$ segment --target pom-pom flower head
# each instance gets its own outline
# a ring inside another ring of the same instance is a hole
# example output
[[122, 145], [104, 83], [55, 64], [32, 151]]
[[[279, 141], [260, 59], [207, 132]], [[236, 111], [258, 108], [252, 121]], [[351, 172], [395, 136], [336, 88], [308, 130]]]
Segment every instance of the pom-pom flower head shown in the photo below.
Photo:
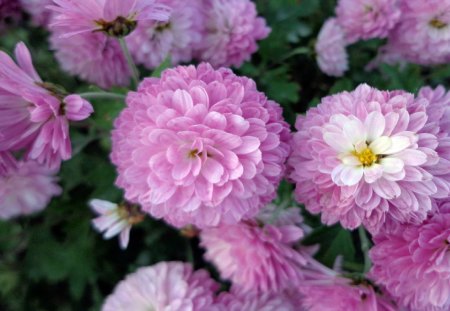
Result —
[[440, 144], [436, 135], [427, 130], [427, 116], [426, 111], [429, 101], [423, 98], [415, 100], [413, 95], [405, 92], [383, 92], [362, 84], [352, 93], [346, 92], [324, 98], [317, 108], [310, 109], [306, 116], [298, 118], [296, 126], [298, 130], [293, 139], [293, 152], [290, 162], [294, 170], [290, 177], [297, 182], [296, 197], [300, 202], [304, 202], [308, 210], [314, 213], [322, 212], [322, 222], [330, 224], [340, 221], [344, 227], [353, 229], [362, 224], [374, 234], [387, 219], [395, 221], [421, 223], [432, 206], [431, 196], [440, 197], [448, 195], [448, 185], [433, 178], [433, 169], [439, 162], [440, 158], [436, 148]]
[[227, 66], [241, 66], [243, 62], [249, 60], [251, 55], [257, 50], [257, 41], [266, 38], [270, 32], [270, 28], [267, 27], [264, 19], [257, 16], [256, 6], [251, 0], [212, 0], [210, 1], [205, 1], [204, 11], [206, 28], [203, 40], [198, 52], [198, 56], [201, 61], [210, 62], [214, 67]]
[[69, 133], [69, 121], [78, 121], [86, 119], [93, 111], [91, 104], [77, 95], [68, 95], [58, 87], [50, 83], [43, 82], [35, 70], [28, 50], [23, 43], [18, 43], [15, 51], [17, 66], [6, 53], [0, 52], [0, 141], [0, 151], [26, 149], [28, 158], [36, 160], [40, 163], [44, 163], [53, 168], [58, 167], [61, 161], [71, 158], [71, 147]]
[[166, 70], [160, 79], [145, 79], [136, 93], [128, 93], [127, 107], [116, 120], [112, 137], [113, 147], [111, 158], [118, 169], [119, 175], [116, 184], [124, 189], [127, 200], [139, 203], [145, 211], [178, 227], [193, 224], [200, 228], [225, 223], [235, 223], [244, 217], [254, 216], [263, 205], [271, 200], [284, 171], [284, 162], [289, 152], [289, 127], [283, 120], [280, 106], [257, 91], [255, 84], [252, 80], [234, 75], [231, 70], [222, 68], [216, 71], [209, 65], [201, 64], [198, 68], [191, 66]]
[[[280, 291], [298, 285], [302, 278], [301, 267], [306, 264], [304, 257], [292, 246], [304, 235], [303, 231], [295, 221], [301, 219], [298, 208], [292, 208], [275, 213], [271, 224], [264, 224], [259, 217], [255, 220], [248, 220], [232, 225], [224, 225], [214, 228], [208, 228], [201, 231], [201, 245], [206, 249], [205, 258], [215, 264], [219, 271], [222, 278], [232, 281], [233, 285], [245, 292], [255, 291], [259, 292]], [[292, 216], [290, 224], [282, 215], [285, 214]], [[281, 222], [277, 222], [277, 213], [279, 213]]]
[[401, 14], [398, 4], [399, 0], [367, 0], [363, 1], [359, 0], [339, 0], [336, 9], [336, 14], [338, 23], [343, 29], [345, 33], [347, 42], [352, 43], [360, 39], [368, 40], [374, 38], [386, 38], [389, 32], [396, 24], [399, 21]]
[[371, 271], [371, 276], [375, 281], [384, 286], [391, 294], [396, 299], [403, 305], [413, 310], [430, 311], [444, 311], [450, 309], [450, 200], [447, 199], [438, 203], [438, 211], [432, 215], [423, 223], [419, 225], [400, 225], [390, 230], [384, 230], [374, 238], [375, 245], [370, 251], [370, 257], [374, 265]]
[[210, 278], [207, 272], [203, 270], [193, 271], [192, 267], [188, 264], [177, 262], [162, 262], [153, 266], [141, 268], [131, 274], [117, 285], [113, 293], [107, 298], [102, 307], [102, 311], [126, 311], [130, 310], [179, 311], [185, 310], [196, 311], [212, 311], [216, 310], [214, 304], [214, 292], [218, 289], [218, 285]]
[[50, 201], [52, 197], [61, 194], [61, 189], [57, 184], [57, 179], [54, 175], [55, 171], [42, 166], [33, 161], [21, 161], [17, 162], [9, 153], [4, 152], [0, 152], [0, 219], [8, 219], [23, 215], [27, 215], [38, 212], [44, 209]]
[[346, 70], [348, 70], [348, 56], [346, 50], [346, 45], [342, 28], [337, 23], [335, 18], [327, 20], [320, 31], [317, 42], [315, 46], [315, 50], [317, 54], [317, 62], [319, 67], [325, 74], [338, 77], [343, 75]]

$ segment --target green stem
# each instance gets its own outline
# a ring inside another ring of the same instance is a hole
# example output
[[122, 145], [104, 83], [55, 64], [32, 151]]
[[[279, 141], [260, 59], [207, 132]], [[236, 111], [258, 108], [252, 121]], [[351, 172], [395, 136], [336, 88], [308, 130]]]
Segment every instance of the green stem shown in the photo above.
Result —
[[366, 273], [370, 270], [371, 266], [371, 261], [368, 253], [370, 248], [370, 242], [367, 236], [367, 234], [363, 226], [360, 226], [358, 229], [359, 236], [361, 245], [361, 249], [364, 255], [364, 273]]
[[134, 88], [135, 86], [136, 88], [139, 83], [139, 72], [132, 58], [129, 50], [125, 40], [123, 37], [118, 38], [118, 39], [123, 52], [128, 64], [129, 68], [131, 72], [133, 81], [134, 83]]
[[90, 99], [120, 99], [122, 100], [126, 98], [126, 96], [122, 94], [111, 93], [105, 92], [86, 92], [88, 93], [84, 93], [78, 94], [82, 97], [89, 100]]

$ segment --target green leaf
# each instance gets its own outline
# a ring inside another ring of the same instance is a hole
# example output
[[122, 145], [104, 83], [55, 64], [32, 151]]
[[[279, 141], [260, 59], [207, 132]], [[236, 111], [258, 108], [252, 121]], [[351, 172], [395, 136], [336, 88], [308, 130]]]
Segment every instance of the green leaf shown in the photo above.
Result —
[[160, 77], [162, 72], [167, 69], [171, 67], [172, 67], [171, 57], [169, 54], [164, 60], [153, 72], [151, 76], [156, 78]]

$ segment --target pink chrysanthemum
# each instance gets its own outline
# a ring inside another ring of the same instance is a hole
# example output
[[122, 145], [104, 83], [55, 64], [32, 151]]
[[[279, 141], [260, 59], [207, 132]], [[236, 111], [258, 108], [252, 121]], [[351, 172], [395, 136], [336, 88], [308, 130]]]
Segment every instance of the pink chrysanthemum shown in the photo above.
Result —
[[339, 0], [336, 9], [337, 21], [344, 31], [347, 42], [352, 43], [361, 39], [366, 40], [374, 38], [385, 38], [391, 29], [396, 25], [400, 18], [401, 12], [398, 4], [399, 0], [367, 0], [363, 1], [359, 0]]
[[415, 100], [412, 94], [400, 91], [394, 92], [380, 91], [363, 84], [353, 92], [345, 92], [324, 98], [317, 108], [310, 109], [305, 117], [298, 117], [296, 125], [298, 131], [293, 138], [293, 152], [290, 163], [294, 170], [290, 177], [297, 183], [296, 194], [297, 200], [304, 203], [309, 211], [316, 213], [322, 212], [322, 221], [327, 224], [339, 222], [346, 228], [353, 229], [362, 224], [374, 234], [387, 219], [402, 222], [421, 223], [432, 208], [431, 197], [448, 197], [448, 180], [434, 178], [434, 169], [442, 158], [438, 152], [439, 140], [435, 133], [428, 130], [427, 113], [428, 100], [422, 97]]
[[141, 268], [131, 274], [117, 285], [114, 291], [106, 300], [101, 311], [142, 311], [146, 310], [163, 311], [212, 311], [216, 310], [214, 304], [214, 292], [218, 289], [218, 285], [209, 277], [208, 273], [204, 270], [193, 271], [192, 267], [188, 264], [177, 262], [161, 262], [153, 266]]
[[[255, 291], [261, 292], [278, 291], [298, 285], [302, 277], [301, 268], [306, 262], [303, 256], [297, 251], [292, 248], [293, 244], [303, 237], [303, 230], [295, 223], [283, 225], [277, 223], [277, 218], [281, 218], [281, 222], [285, 221], [285, 217], [277, 215], [285, 213], [284, 210], [273, 214], [272, 223], [264, 223], [259, 220], [249, 220], [233, 225], [223, 225], [218, 227], [205, 229], [200, 233], [201, 245], [206, 249], [205, 258], [214, 263], [223, 278], [231, 281], [237, 287], [244, 292]], [[299, 208], [291, 208], [297, 212], [293, 214], [299, 215]], [[293, 215], [288, 209], [287, 214]]]
[[384, 230], [374, 237], [375, 244], [369, 253], [374, 265], [371, 271], [371, 275], [374, 280], [384, 286], [402, 304], [414, 310], [427, 311], [445, 311], [450, 309], [450, 200], [447, 199], [438, 203], [438, 210], [421, 225], [400, 225]]
[[227, 66], [241, 66], [243, 62], [249, 60], [251, 56], [258, 49], [257, 41], [266, 38], [270, 32], [270, 28], [267, 27], [264, 19], [257, 16], [255, 4], [249, 0], [214, 0], [210, 1], [204, 1], [205, 27], [205, 31], [204, 38], [198, 52], [199, 60], [211, 63], [214, 67]]
[[400, 23], [390, 32], [388, 44], [384, 47], [385, 53], [384, 57], [390, 59], [389, 55], [401, 55], [404, 60], [423, 65], [431, 65], [447, 63], [450, 61], [450, 0], [430, 0], [425, 2], [422, 0], [401, 0], [401, 7], [402, 12]]
[[51, 27], [59, 30], [60, 36], [65, 38], [84, 33], [90, 33], [100, 31], [112, 36], [125, 36], [132, 32], [140, 21], [146, 21], [148, 20], [166, 22], [170, 14], [169, 8], [156, 2], [155, 0], [111, 0], [103, 1], [79, 0], [75, 1], [71, 0], [53, 0], [54, 5], [47, 7], [55, 12], [55, 17], [52, 22]]
[[299, 309], [300, 302], [298, 294], [290, 291], [286, 291], [274, 293], [260, 293], [256, 292], [246, 293], [239, 292], [239, 290], [233, 290], [229, 293], [223, 293], [217, 298], [218, 306], [220, 311], [298, 311]]
[[93, 112], [92, 105], [77, 95], [67, 95], [53, 85], [42, 81], [33, 66], [30, 53], [23, 43], [18, 43], [15, 52], [18, 66], [5, 52], [0, 52], [0, 151], [26, 149], [28, 158], [46, 164], [50, 167], [57, 168], [62, 160], [68, 160], [71, 156], [71, 147], [69, 133], [69, 121], [79, 121], [87, 118]]
[[348, 69], [348, 56], [346, 50], [346, 45], [342, 28], [337, 23], [335, 17], [327, 20], [320, 31], [315, 48], [317, 55], [317, 62], [320, 69], [328, 75], [338, 77], [343, 75]]
[[55, 55], [61, 66], [65, 71], [78, 76], [82, 79], [99, 86], [103, 88], [109, 88], [113, 86], [126, 86], [129, 84], [131, 75], [127, 62], [118, 41], [114, 38], [108, 37], [98, 33], [87, 33], [74, 36], [70, 38], [61, 38], [59, 32], [52, 32], [50, 39], [52, 49], [55, 50]]
[[191, 61], [193, 57], [193, 50], [200, 44], [201, 40], [202, 19], [200, 13], [200, 1], [196, 0], [188, 5], [182, 0], [164, 0], [160, 2], [172, 8], [172, 14], [167, 22], [162, 22], [146, 21], [138, 24], [136, 29], [126, 40], [133, 57], [137, 63], [145, 65], [147, 68], [152, 69], [158, 66], [163, 62], [165, 58], [170, 57], [172, 64], [177, 64]]
[[17, 162], [9, 153], [4, 152], [0, 152], [0, 219], [8, 219], [23, 215], [28, 215], [43, 210], [48, 204], [53, 196], [61, 195], [62, 189], [56, 184], [58, 178], [54, 177], [55, 171], [44, 167], [33, 161], [22, 162], [24, 161]]
[[50, 9], [46, 7], [54, 2], [51, 0], [20, 0], [21, 4], [25, 11], [29, 13], [32, 17], [33, 23], [39, 26], [47, 27], [49, 25], [52, 13]]
[[20, 20], [21, 16], [21, 7], [19, 1], [20, 0], [0, 0], [0, 32], [5, 30], [9, 25], [17, 23]]
[[164, 71], [161, 79], [145, 79], [137, 93], [128, 93], [127, 106], [116, 121], [112, 137], [113, 144], [112, 161], [117, 165], [119, 174], [117, 185], [125, 189], [127, 200], [139, 203], [145, 211], [178, 227], [190, 224], [200, 227], [213, 226], [223, 223], [235, 223], [244, 217], [250, 217], [256, 214], [263, 204], [267, 203], [274, 197], [276, 188], [283, 174], [285, 160], [289, 152], [289, 127], [283, 120], [280, 106], [257, 91], [254, 81], [234, 75], [231, 70], [223, 68], [216, 71], [208, 64], [202, 64], [197, 68], [193, 66], [175, 68]]

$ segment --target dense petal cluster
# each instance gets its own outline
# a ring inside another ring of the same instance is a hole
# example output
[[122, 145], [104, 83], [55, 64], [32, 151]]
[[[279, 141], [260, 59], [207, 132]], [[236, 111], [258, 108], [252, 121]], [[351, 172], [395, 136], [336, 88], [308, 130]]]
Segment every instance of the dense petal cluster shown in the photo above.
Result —
[[450, 202], [448, 198], [439, 202], [437, 211], [423, 223], [419, 225], [399, 225], [383, 231], [374, 238], [375, 245], [370, 252], [370, 257], [374, 265], [371, 271], [371, 275], [374, 280], [382, 285], [403, 305], [414, 310], [429, 311], [442, 311], [450, 309]]
[[172, 13], [168, 21], [164, 22], [148, 21], [144, 21], [139, 23], [135, 31], [130, 34], [126, 39], [128, 45], [134, 59], [137, 63], [142, 64], [148, 68], [152, 69], [158, 66], [169, 56], [172, 64], [191, 61], [193, 58], [194, 49], [200, 44], [203, 26], [202, 19], [200, 12], [200, 1], [193, 1], [188, 5], [182, 0], [164, 0], [160, 2], [170, 7]]
[[402, 91], [390, 92], [380, 91], [363, 84], [353, 92], [345, 92], [324, 98], [317, 108], [310, 109], [305, 117], [298, 117], [296, 126], [298, 130], [293, 139], [293, 154], [289, 161], [294, 170], [290, 177], [297, 183], [296, 192], [297, 201], [304, 203], [309, 211], [322, 214], [322, 221], [328, 225], [339, 221], [344, 227], [353, 229], [362, 224], [374, 234], [387, 219], [402, 222], [421, 223], [432, 208], [432, 197], [448, 197], [448, 180], [434, 178], [434, 169], [442, 159], [437, 149], [439, 142], [437, 135], [428, 130], [428, 118], [426, 110], [430, 103], [425, 97], [415, 99], [413, 95]]
[[[269, 224], [254, 220], [249, 220], [233, 225], [223, 225], [218, 227], [205, 229], [200, 233], [201, 245], [206, 249], [205, 258], [215, 264], [219, 271], [222, 278], [229, 280], [240, 290], [246, 292], [254, 291], [261, 292], [277, 292], [298, 285], [302, 278], [301, 267], [306, 264], [305, 258], [291, 246], [302, 238], [304, 233], [302, 229], [295, 224], [277, 224], [277, 218]], [[299, 208], [290, 208], [287, 215], [299, 214]], [[281, 216], [281, 223], [286, 219]]]
[[51, 0], [20, 0], [22, 6], [25, 11], [31, 15], [34, 24], [45, 27], [49, 25], [51, 18], [52, 12], [46, 7], [54, 2]]
[[339, 0], [336, 9], [336, 13], [337, 21], [344, 31], [346, 35], [346, 39], [348, 43], [352, 43], [361, 39], [366, 40], [374, 38], [386, 38], [390, 30], [396, 25], [400, 18], [401, 12], [398, 4], [399, 0], [371, 0], [367, 1], [355, 0]]
[[170, 223], [179, 227], [190, 224], [200, 227], [213, 226], [223, 223], [235, 223], [244, 217], [254, 216], [263, 205], [271, 200], [284, 171], [284, 162], [289, 153], [289, 127], [283, 120], [280, 106], [257, 91], [254, 81], [234, 75], [231, 70], [222, 68], [216, 71], [208, 64], [202, 64], [197, 68], [192, 66], [170, 69], [163, 72], [161, 79], [147, 79], [141, 84], [138, 92], [128, 94], [127, 107], [116, 120], [112, 137], [113, 147], [111, 158], [118, 168], [119, 175], [116, 184], [124, 189], [127, 200], [139, 203], [145, 211], [158, 218], [163, 218]]
[[17, 64], [4, 52], [0, 52], [0, 133], [0, 151], [14, 150], [13, 151], [25, 149], [27, 153], [27, 158], [43, 163], [54, 168], [60, 165], [61, 160], [68, 160], [71, 156], [71, 147], [69, 133], [69, 121], [79, 121], [87, 118], [93, 111], [91, 104], [77, 95], [67, 95], [54, 85], [42, 81], [33, 66], [30, 53], [23, 43], [18, 43], [15, 52]]
[[21, 6], [19, 0], [0, 0], [0, 32], [4, 31], [10, 24], [14, 24], [15, 23], [20, 19], [21, 15]]
[[315, 48], [317, 55], [317, 62], [320, 69], [328, 75], [338, 77], [343, 75], [348, 69], [348, 56], [346, 50], [346, 44], [343, 30], [338, 24], [335, 18], [331, 18], [326, 21], [319, 34]]
[[102, 311], [126, 311], [131, 310], [142, 311], [146, 310], [159, 311], [182, 311], [186, 310], [195, 311], [213, 311], [215, 310], [213, 293], [218, 289], [218, 285], [210, 278], [207, 272], [203, 270], [193, 271], [192, 267], [188, 264], [177, 262], [162, 262], [153, 266], [141, 268], [131, 274], [124, 280], [117, 285], [113, 293], [107, 298], [102, 307]]
[[391, 54], [396, 55], [401, 55], [401, 59], [411, 62], [424, 65], [432, 65], [450, 62], [450, 0], [431, 0], [425, 2], [421, 0], [401, 0], [401, 7], [402, 12], [400, 23], [393, 29], [389, 35], [389, 41], [385, 48], [385, 53], [384, 57], [389, 58]]
[[257, 50], [257, 41], [266, 38], [270, 32], [270, 28], [267, 27], [264, 19], [257, 16], [255, 4], [249, 0], [214, 0], [210, 1], [204, 1], [205, 28], [202, 41], [198, 51], [198, 58], [203, 61], [211, 63], [214, 67], [227, 66], [241, 66], [243, 62], [249, 60], [251, 55]]
[[52, 197], [61, 194], [62, 190], [57, 184], [57, 179], [54, 175], [55, 171], [42, 166], [33, 161], [16, 161], [8, 152], [0, 152], [0, 219], [8, 219], [23, 215], [28, 215], [43, 210], [50, 201]]

